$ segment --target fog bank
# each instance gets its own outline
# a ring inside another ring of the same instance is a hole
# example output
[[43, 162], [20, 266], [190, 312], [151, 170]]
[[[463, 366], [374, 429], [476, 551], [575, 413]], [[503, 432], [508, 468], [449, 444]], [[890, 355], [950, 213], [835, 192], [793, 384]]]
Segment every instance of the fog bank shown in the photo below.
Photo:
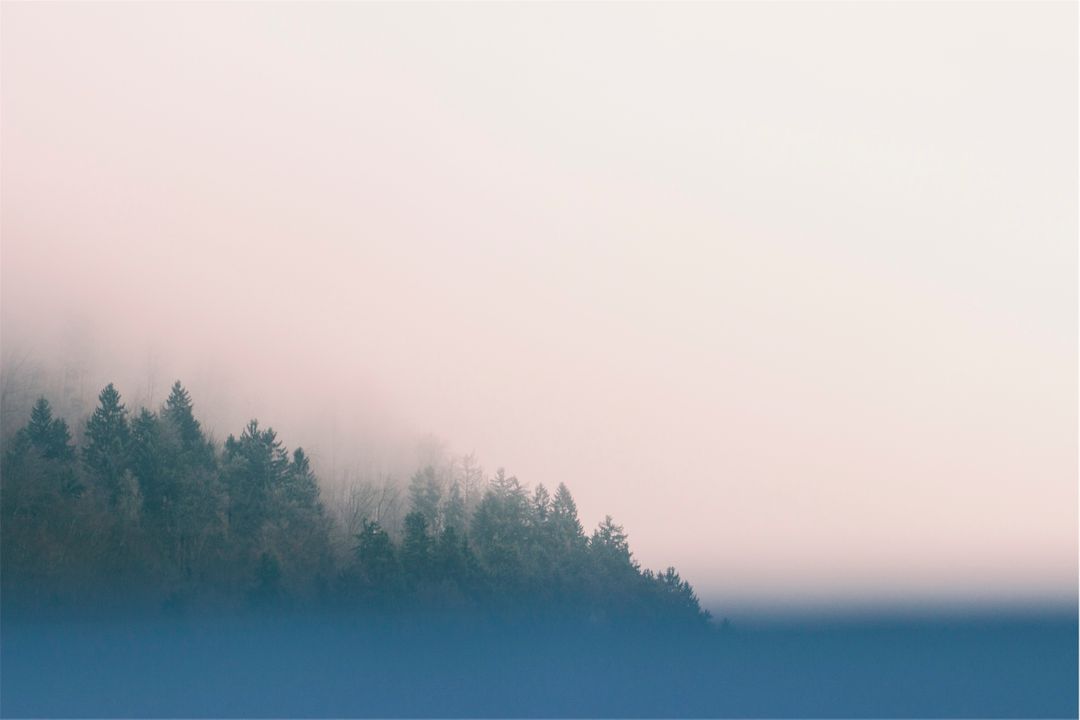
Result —
[[2, 11], [2, 309], [3, 370], [48, 391], [69, 414], [88, 413], [102, 384], [114, 380], [131, 406], [160, 403], [173, 379], [186, 382], [200, 418], [219, 441], [254, 416], [310, 451], [323, 482], [337, 482], [351, 466], [405, 473], [422, 460], [421, 439], [432, 434], [452, 453], [475, 451], [488, 471], [502, 465], [527, 483], [570, 484], [587, 527], [609, 513], [626, 527], [639, 560], [651, 568], [675, 563], [708, 602], [1075, 602], [1077, 582], [1077, 8], [1071, 4], [666, 5], [96, 4], [5, 4]]

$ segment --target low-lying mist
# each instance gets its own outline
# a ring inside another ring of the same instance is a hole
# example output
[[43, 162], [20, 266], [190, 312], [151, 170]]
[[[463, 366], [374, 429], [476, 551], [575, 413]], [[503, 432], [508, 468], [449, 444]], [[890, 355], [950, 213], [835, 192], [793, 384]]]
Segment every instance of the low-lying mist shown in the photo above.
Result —
[[205, 429], [219, 446], [254, 418], [306, 452], [328, 499], [360, 479], [405, 481], [443, 444], [442, 466], [473, 453], [488, 475], [501, 466], [531, 486], [569, 484], [589, 529], [610, 513], [628, 530], [638, 558], [649, 568], [675, 563], [711, 603], [1076, 602], [1077, 533], [1075, 41], [1070, 6], [830, 6], [474, 5], [14, 4], [3, 10], [2, 304], [3, 428], [20, 425], [39, 390], [78, 435], [102, 387], [114, 382], [131, 410], [159, 407], [176, 378], [190, 390]]

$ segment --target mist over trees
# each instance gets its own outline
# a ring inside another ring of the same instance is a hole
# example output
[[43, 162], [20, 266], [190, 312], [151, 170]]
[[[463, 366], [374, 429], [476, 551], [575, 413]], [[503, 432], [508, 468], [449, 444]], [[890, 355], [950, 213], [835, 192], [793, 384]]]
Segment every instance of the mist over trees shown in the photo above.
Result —
[[103, 388], [78, 437], [43, 396], [36, 401], [23, 427], [4, 433], [0, 482], [0, 525], [3, 600], [8, 607], [135, 606], [173, 611], [206, 608], [332, 608], [378, 611], [414, 610], [578, 617], [600, 622], [628, 618], [702, 624], [708, 620], [689, 584], [672, 567], [658, 573], [640, 567], [632, 555], [624, 529], [608, 516], [590, 535], [584, 531], [568, 486], [530, 488], [500, 468], [488, 478], [472, 455], [421, 467], [407, 480], [356, 481], [324, 497], [304, 449], [289, 450], [273, 430], [255, 420], [219, 445], [205, 435], [188, 392], [178, 380], [160, 408], [132, 410], [112, 383]]

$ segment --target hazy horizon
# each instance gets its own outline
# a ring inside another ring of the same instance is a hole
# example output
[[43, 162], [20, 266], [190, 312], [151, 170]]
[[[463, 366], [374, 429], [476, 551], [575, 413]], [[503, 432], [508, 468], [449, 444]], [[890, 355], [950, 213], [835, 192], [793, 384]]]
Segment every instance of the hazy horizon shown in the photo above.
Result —
[[1075, 607], [1077, 595], [1077, 232], [1077, 8], [1075, 4], [295, 4], [3, 4], [1, 33], [2, 335], [5, 373], [23, 358], [91, 403], [104, 382], [115, 381], [130, 407], [160, 403], [177, 377], [189, 387], [199, 416], [220, 441], [253, 416], [311, 452], [324, 484], [363, 463], [401, 468], [426, 436], [529, 483], [569, 484], [588, 532], [608, 513], [626, 527], [636, 558], [649, 568], [676, 566], [709, 607]]

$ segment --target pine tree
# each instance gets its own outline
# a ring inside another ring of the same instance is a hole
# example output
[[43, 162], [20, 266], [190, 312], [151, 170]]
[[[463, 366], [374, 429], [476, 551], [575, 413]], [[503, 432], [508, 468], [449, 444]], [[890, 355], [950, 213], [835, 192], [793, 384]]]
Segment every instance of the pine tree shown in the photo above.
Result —
[[226, 442], [225, 453], [227, 458], [242, 463], [243, 479], [251, 486], [264, 490], [279, 484], [284, 478], [289, 466], [289, 459], [283, 445], [277, 438], [275, 431], [271, 427], [261, 431], [258, 421], [253, 419], [248, 424], [238, 439], [230, 435]]
[[428, 531], [428, 525], [426, 519], [422, 513], [414, 511], [405, 516], [404, 523], [404, 535], [402, 540], [401, 553], [402, 565], [407, 577], [414, 583], [422, 580], [431, 571], [431, 559], [432, 541]]
[[[311, 460], [301, 447], [289, 454], [272, 429], [251, 421], [238, 437], [229, 436], [219, 459], [194, 417], [189, 394], [178, 382], [158, 414], [145, 409], [129, 418], [115, 386], [106, 386], [88, 423], [81, 453], [85, 470], [107, 494], [110, 506], [76, 492], [83, 470], [76, 462], [70, 432], [44, 398], [38, 400], [25, 427], [18, 431], [2, 457], [0, 508], [5, 588], [50, 581], [45, 593], [91, 578], [124, 578], [115, 588], [143, 590], [132, 583], [146, 581], [153, 595], [179, 597], [203, 591], [234, 601], [247, 596], [258, 603], [319, 597], [332, 574], [331, 519], [323, 510]], [[532, 491], [499, 468], [470, 519], [461, 476], [453, 476], [443, 499], [438, 473], [429, 465], [415, 474], [410, 484], [411, 512], [405, 517], [401, 545], [397, 549], [387, 531], [365, 518], [357, 538], [355, 564], [339, 569], [343, 589], [358, 589], [360, 600], [391, 608], [405, 601], [444, 607], [492, 607], [576, 613], [583, 618], [649, 617], [701, 624], [707, 619], [692, 588], [671, 568], [659, 574], [640, 569], [631, 553], [626, 532], [608, 516], [586, 540], [571, 492], [561, 483], [552, 498], [542, 484]], [[149, 514], [145, 522], [135, 522], [140, 510]]]
[[178, 379], [172, 387], [161, 413], [163, 420], [170, 424], [178, 436], [180, 452], [178, 462], [187, 465], [209, 465], [213, 460], [213, 449], [204, 436], [199, 421], [194, 417], [193, 406], [188, 392]]
[[231, 435], [226, 439], [224, 457], [224, 472], [229, 499], [228, 521], [231, 531], [235, 532], [240, 543], [249, 545], [257, 540], [257, 536], [264, 523], [273, 517], [275, 509], [274, 496], [285, 487], [290, 464], [288, 455], [272, 428], [260, 429], [258, 421], [252, 419], [238, 439]]
[[471, 524], [471, 534], [484, 567], [506, 590], [516, 589], [525, 573], [525, 558], [530, 554], [529, 519], [529, 508], [526, 494], [516, 477], [509, 476], [500, 468], [496, 473], [488, 489], [474, 514]]
[[51, 408], [46, 398], [42, 396], [36, 402], [31, 412], [31, 417], [26, 429], [27, 436], [36, 447], [44, 447], [48, 441], [53, 418]]
[[523, 490], [516, 476], [507, 476], [504, 469], [499, 467], [496, 472], [490, 483], [490, 490], [496, 495], [500, 497], [505, 497], [523, 493]]
[[560, 483], [552, 502], [549, 522], [552, 526], [556, 541], [564, 551], [584, 548], [586, 542], [575, 503], [570, 492], [565, 483]]
[[367, 585], [387, 587], [392, 584], [397, 571], [397, 561], [393, 544], [389, 536], [377, 521], [363, 519], [361, 532], [355, 536], [358, 542], [355, 552], [362, 576]]
[[446, 526], [438, 538], [433, 549], [431, 576], [453, 595], [452, 600], [459, 603], [467, 602], [467, 597], [475, 593], [478, 579], [481, 573], [476, 559], [471, 550], [466, 537], [453, 526]]
[[285, 496], [288, 501], [303, 509], [315, 511], [321, 513], [322, 509], [318, 502], [319, 492], [317, 481], [310, 465], [310, 461], [302, 448], [296, 448], [286, 475]]
[[646, 573], [646, 579], [651, 579], [669, 616], [673, 616], [699, 623], [707, 622], [711, 614], [701, 609], [699, 601], [694, 591], [688, 582], [684, 581], [674, 567], [668, 567], [665, 571], [656, 574]]
[[623, 527], [614, 523], [612, 518], [609, 514], [595, 531], [589, 542], [589, 550], [601, 563], [609, 567], [634, 567], [627, 536]]
[[139, 485], [145, 509], [155, 516], [160, 514], [167, 499], [172, 494], [170, 457], [165, 448], [158, 416], [143, 407], [131, 423], [131, 466]]
[[31, 419], [25, 429], [26, 435], [30, 442], [45, 458], [54, 460], [67, 461], [73, 460], [75, 456], [75, 449], [71, 441], [71, 435], [66, 422], [59, 418], [53, 418], [50, 404], [44, 397], [40, 397], [35, 404], [31, 413]]
[[443, 522], [443, 531], [452, 529], [462, 536], [466, 530], [466, 507], [459, 483], [456, 481], [451, 484], [442, 512]]
[[5, 600], [12, 589], [32, 595], [38, 582], [62, 581], [75, 575], [86, 563], [86, 526], [83, 521], [90, 515], [79, 511], [84, 488], [79, 480], [66, 423], [52, 416], [49, 404], [43, 397], [34, 405], [30, 421], [11, 438], [13, 442], [5, 448], [0, 469], [0, 551], [3, 557], [0, 575]]
[[83, 448], [83, 462], [94, 477], [101, 483], [111, 504], [117, 504], [126, 490], [124, 474], [128, 469], [130, 461], [130, 431], [126, 410], [114, 385], [110, 383], [99, 394], [99, 404], [87, 423], [85, 444]]

